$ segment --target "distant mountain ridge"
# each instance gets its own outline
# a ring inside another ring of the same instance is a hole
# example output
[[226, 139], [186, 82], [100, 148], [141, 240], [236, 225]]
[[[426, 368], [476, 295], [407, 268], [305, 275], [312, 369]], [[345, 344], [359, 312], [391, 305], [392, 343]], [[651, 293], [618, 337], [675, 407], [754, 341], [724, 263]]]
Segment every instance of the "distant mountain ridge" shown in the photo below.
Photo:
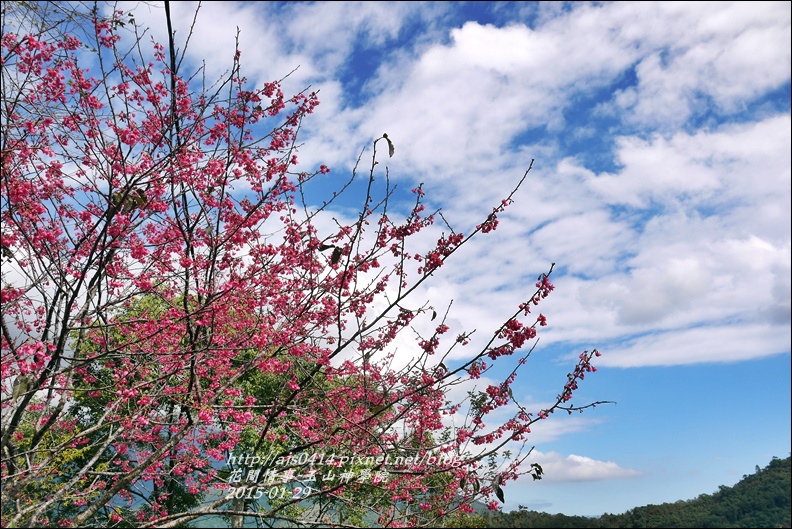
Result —
[[734, 487], [722, 486], [712, 494], [703, 494], [691, 500], [637, 507], [621, 514], [606, 514], [593, 518], [524, 510], [485, 515], [486, 527], [550, 528], [555, 527], [578, 528], [737, 528], [789, 528], [792, 524], [792, 459], [788, 457], [784, 459], [774, 457], [765, 468], [761, 469], [757, 465], [755, 474], [745, 475]]

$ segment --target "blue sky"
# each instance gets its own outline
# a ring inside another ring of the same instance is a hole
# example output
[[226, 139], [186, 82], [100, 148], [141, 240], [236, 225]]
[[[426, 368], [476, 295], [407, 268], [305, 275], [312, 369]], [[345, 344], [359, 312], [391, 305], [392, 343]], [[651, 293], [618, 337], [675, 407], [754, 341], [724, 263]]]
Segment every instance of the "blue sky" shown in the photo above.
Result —
[[[429, 200], [458, 230], [468, 232], [503, 197], [535, 158], [534, 168], [496, 232], [461, 251], [417, 298], [443, 308], [452, 298], [451, 331], [492, 329], [525, 298], [538, 275], [556, 262], [555, 291], [543, 307], [550, 325], [542, 330], [540, 344], [513, 389], [522, 402], [537, 409], [555, 397], [580, 351], [596, 347], [602, 351], [598, 373], [587, 378], [576, 401], [615, 400], [581, 415], [553, 417], [535, 428], [530, 442], [536, 446], [532, 460], [543, 465], [547, 479], [519, 481], [506, 487], [506, 511], [523, 504], [530, 509], [581, 515], [622, 512], [635, 506], [689, 499], [715, 490], [790, 452], [790, 30], [789, 2], [620, 2], [616, 3], [446, 2], [204, 2], [188, 49], [191, 61], [205, 60], [208, 73], [218, 75], [228, 68], [238, 27], [244, 72], [256, 84], [285, 77], [285, 93], [319, 89], [320, 107], [304, 124], [299, 160], [306, 171], [324, 163], [332, 168], [328, 189], [347, 177], [361, 150], [386, 131], [396, 146], [396, 155], [387, 162], [391, 180], [406, 191], [422, 181]], [[139, 4], [134, 13], [164, 43], [165, 25], [162, 6]], [[173, 1], [178, 41], [184, 42], [196, 3]]]

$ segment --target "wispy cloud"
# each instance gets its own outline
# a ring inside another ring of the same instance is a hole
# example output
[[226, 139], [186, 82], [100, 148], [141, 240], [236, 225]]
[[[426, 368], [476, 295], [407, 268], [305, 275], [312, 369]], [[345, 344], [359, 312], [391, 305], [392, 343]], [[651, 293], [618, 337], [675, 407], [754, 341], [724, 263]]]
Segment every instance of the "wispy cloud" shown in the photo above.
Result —
[[532, 463], [538, 463], [542, 468], [545, 474], [543, 479], [552, 482], [600, 481], [605, 480], [631, 478], [643, 475], [639, 471], [622, 467], [612, 461], [600, 461], [588, 457], [572, 454], [564, 456], [556, 452], [543, 453], [535, 450], [529, 457], [523, 465], [527, 467]]

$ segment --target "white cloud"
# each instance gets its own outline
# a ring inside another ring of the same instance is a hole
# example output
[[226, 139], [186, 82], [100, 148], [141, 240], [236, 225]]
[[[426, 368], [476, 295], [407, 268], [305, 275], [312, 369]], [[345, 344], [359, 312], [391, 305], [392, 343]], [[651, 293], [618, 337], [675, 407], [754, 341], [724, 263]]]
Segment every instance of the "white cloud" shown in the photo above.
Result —
[[[598, 364], [625, 366], [688, 364], [702, 362], [725, 362], [766, 356], [789, 351], [790, 317], [790, 245], [776, 246], [767, 240], [756, 237], [722, 239], [714, 233], [710, 242], [704, 237], [710, 224], [669, 220], [662, 233], [673, 233], [688, 229], [690, 242], [677, 241], [670, 236], [642, 242], [629, 270], [588, 280], [566, 277], [558, 282], [557, 289], [546, 302], [550, 325], [544, 334], [544, 340], [583, 343], [589, 348], [595, 343], [605, 354]], [[628, 347], [619, 343], [622, 338], [650, 333]]]
[[362, 128], [372, 134], [386, 124], [391, 135], [401, 139], [403, 155], [408, 156], [408, 167], [418, 173], [430, 175], [435, 182], [462, 179], [472, 173], [485, 172], [489, 181], [493, 180], [493, 160], [505, 155], [504, 148], [518, 133], [529, 128], [550, 126], [556, 129], [564, 124], [560, 110], [566, 103], [570, 84], [574, 87], [578, 81], [599, 82], [610, 77], [625, 65], [625, 58], [607, 43], [596, 50], [577, 48], [565, 34], [552, 31], [533, 31], [522, 24], [501, 28], [469, 22], [452, 32], [450, 44], [438, 44], [427, 49], [412, 63], [396, 71], [385, 69], [379, 74], [390, 79], [378, 81], [386, 90], [372, 103], [373, 113], [364, 117]]
[[724, 126], [715, 131], [701, 131], [694, 134], [679, 132], [667, 140], [658, 134], [649, 140], [633, 137], [619, 137], [616, 153], [618, 163], [624, 168], [614, 175], [606, 173], [588, 178], [587, 185], [611, 204], [624, 204], [645, 209], [654, 201], [666, 205], [681, 205], [690, 207], [719, 206], [731, 208], [749, 201], [751, 206], [760, 206], [754, 201], [771, 199], [771, 205], [786, 198], [778, 192], [790, 189], [790, 115], [781, 115], [757, 122]]
[[788, 4], [773, 2], [720, 4], [715, 11], [711, 5], [691, 2], [683, 3], [656, 2], [652, 3], [624, 3], [609, 10], [622, 37], [643, 49], [644, 53], [636, 65], [637, 86], [625, 90], [616, 100], [618, 105], [629, 111], [629, 116], [636, 124], [666, 127], [682, 125], [691, 115], [705, 108], [710, 100], [723, 112], [739, 111], [745, 103], [765, 92], [779, 87], [790, 78], [790, 10]]
[[[569, 341], [601, 341], [653, 331], [674, 333], [680, 341], [698, 344], [699, 348], [675, 347], [685, 354], [651, 354], [666, 342], [654, 336], [640, 341], [640, 347], [607, 347], [621, 352], [603, 357], [611, 365], [665, 365], [745, 359], [788, 351], [790, 292], [789, 284], [790, 252], [790, 117], [785, 115], [693, 134], [679, 133], [668, 139], [658, 136], [648, 141], [632, 137], [621, 140], [617, 152], [623, 167], [618, 173], [597, 175], [584, 169], [569, 169], [570, 160], [560, 164], [566, 174], [577, 174], [604, 202], [587, 203], [586, 225], [574, 225], [575, 216], [568, 212], [563, 220], [570, 225], [554, 233], [548, 246], [562, 251], [567, 243], [575, 263], [569, 270], [581, 276], [562, 279], [558, 289], [547, 302], [551, 316], [547, 339]], [[749, 348], [743, 339], [728, 353], [722, 352], [718, 330], [722, 324], [757, 330], [751, 336], [760, 335]], [[553, 223], [529, 238], [535, 245]], [[702, 327], [710, 329], [711, 344], [703, 343]], [[593, 278], [578, 270], [595, 272]]]
[[596, 364], [602, 366], [625, 367], [666, 366], [713, 362], [735, 362], [788, 352], [790, 348], [790, 335], [788, 327], [737, 322], [733, 324], [715, 325], [653, 333], [631, 340], [624, 344], [608, 348]]
[[544, 471], [542, 481], [556, 482], [603, 481], [601, 480], [632, 478], [642, 474], [635, 470], [621, 467], [616, 462], [595, 460], [588, 457], [572, 454], [564, 456], [556, 452], [544, 453], [534, 450], [522, 466], [526, 471], [531, 463], [538, 463]]

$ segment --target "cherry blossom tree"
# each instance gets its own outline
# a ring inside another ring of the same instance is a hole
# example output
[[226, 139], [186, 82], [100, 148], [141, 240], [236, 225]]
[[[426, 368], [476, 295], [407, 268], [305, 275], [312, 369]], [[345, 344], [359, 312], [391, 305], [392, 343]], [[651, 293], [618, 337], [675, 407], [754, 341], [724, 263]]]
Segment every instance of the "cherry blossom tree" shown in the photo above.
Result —
[[[252, 88], [242, 74], [241, 51], [235, 51], [228, 73], [211, 83], [201, 70], [181, 75], [187, 45], [178, 54], [166, 1], [169, 43], [149, 43], [129, 12], [103, 16], [96, 5], [69, 32], [61, 22], [26, 24], [4, 13], [2, 42], [2, 293], [2, 526], [176, 526], [211, 515], [237, 526], [254, 517], [289, 524], [427, 526], [472, 511], [473, 501], [482, 500], [496, 508], [507, 483], [527, 473], [541, 479], [542, 467], [525, 464], [527, 442], [531, 425], [558, 410], [581, 410], [600, 403], [575, 406], [570, 399], [598, 351], [583, 352], [551, 407], [529, 411], [515, 400], [511, 388], [546, 318], [531, 311], [553, 290], [551, 265], [518, 307], [504, 311], [502, 325], [464, 361], [450, 362], [449, 353], [470, 346], [470, 331], [448, 328], [448, 311], [416, 298], [415, 292], [434, 277], [462, 245], [493, 230], [531, 170], [465, 235], [447, 226], [434, 245], [423, 247], [418, 236], [443, 217], [425, 210], [423, 187], [415, 187], [412, 210], [401, 218], [390, 211], [387, 160], [397, 154], [393, 140], [383, 133], [360, 158], [349, 179], [319, 208], [303, 200], [307, 189], [331, 171], [325, 165], [308, 170], [297, 165], [297, 133], [319, 102], [313, 91], [286, 97], [277, 81]], [[335, 199], [367, 181], [357, 217], [321, 234]], [[510, 375], [456, 403], [448, 399], [451, 387], [479, 378], [496, 364], [512, 366]], [[416, 355], [408, 362], [397, 363], [393, 342], [420, 321], [431, 322], [432, 334], [415, 336]], [[484, 420], [496, 410], [512, 412], [509, 419], [496, 425]], [[451, 416], [463, 421], [449, 429]]]

